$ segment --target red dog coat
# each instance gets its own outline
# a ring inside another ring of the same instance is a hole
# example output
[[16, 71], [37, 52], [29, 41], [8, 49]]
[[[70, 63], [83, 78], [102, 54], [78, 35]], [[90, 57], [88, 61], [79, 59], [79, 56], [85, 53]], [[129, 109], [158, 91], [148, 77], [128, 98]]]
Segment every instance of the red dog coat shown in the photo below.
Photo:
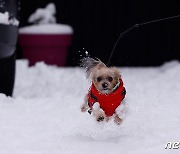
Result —
[[96, 101], [97, 102], [99, 103], [101, 108], [102, 108], [106, 115], [107, 116], [112, 116], [114, 113], [116, 109], [121, 103], [122, 101], [125, 97], [126, 91], [123, 85], [123, 82], [121, 78], [120, 80], [120, 84], [114, 92], [109, 94], [103, 94], [98, 91], [95, 87], [93, 83], [91, 86], [88, 94], [88, 103], [91, 110], [93, 105]]

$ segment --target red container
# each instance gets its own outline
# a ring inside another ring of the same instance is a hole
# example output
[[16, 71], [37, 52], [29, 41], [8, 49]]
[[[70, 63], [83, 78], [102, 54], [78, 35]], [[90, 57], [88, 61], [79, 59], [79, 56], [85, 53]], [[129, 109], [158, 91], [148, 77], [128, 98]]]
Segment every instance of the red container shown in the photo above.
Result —
[[29, 60], [29, 64], [30, 66], [35, 64], [36, 62], [43, 61], [47, 64], [49, 64], [61, 66], [65, 66], [66, 62], [68, 49], [71, 44], [72, 36], [72, 34], [19, 34], [18, 42], [21, 48], [23, 56], [23, 58], [25, 58]]

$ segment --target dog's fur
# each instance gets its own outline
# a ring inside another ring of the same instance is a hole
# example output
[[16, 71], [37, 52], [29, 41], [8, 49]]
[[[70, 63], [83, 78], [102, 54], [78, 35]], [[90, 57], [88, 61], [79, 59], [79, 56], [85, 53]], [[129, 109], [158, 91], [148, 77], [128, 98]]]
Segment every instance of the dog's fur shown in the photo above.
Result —
[[[115, 67], [108, 67], [102, 62], [98, 59], [94, 59], [89, 57], [85, 58], [84, 57], [81, 61], [81, 66], [83, 66], [86, 70], [86, 77], [91, 80], [94, 84], [96, 88], [100, 93], [105, 94], [109, 94], [113, 92], [115, 87], [119, 81], [119, 80], [121, 77], [121, 76], [118, 69]], [[93, 105], [93, 109], [92, 112], [94, 116], [95, 116], [97, 121], [103, 121], [104, 119], [107, 121], [108, 121], [110, 117], [107, 117], [102, 109], [100, 108], [99, 103], [95, 103], [95, 105]], [[85, 96], [85, 101], [81, 108], [81, 111], [84, 112], [88, 110], [89, 109], [88, 102], [88, 95]], [[120, 124], [122, 123], [122, 119], [120, 118], [116, 112], [115, 113], [114, 115], [113, 115], [115, 123]]]

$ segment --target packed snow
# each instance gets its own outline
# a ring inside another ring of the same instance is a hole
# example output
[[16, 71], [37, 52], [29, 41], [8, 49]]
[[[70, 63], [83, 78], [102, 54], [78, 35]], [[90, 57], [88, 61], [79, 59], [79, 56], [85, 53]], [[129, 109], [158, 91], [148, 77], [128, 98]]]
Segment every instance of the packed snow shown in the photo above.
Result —
[[12, 17], [8, 14], [10, 13], [8, 12], [1, 13], [0, 11], [0, 24], [10, 25], [17, 26], [19, 25], [19, 21], [14, 17]]
[[180, 63], [176, 61], [167, 63], [160, 67], [140, 68], [119, 68], [123, 78], [127, 92], [125, 105], [126, 111], [123, 123], [119, 126], [115, 124], [112, 119], [108, 123], [104, 122], [98, 123], [92, 115], [80, 112], [80, 107], [83, 102], [84, 97], [89, 87], [90, 82], [86, 80], [84, 70], [78, 67], [73, 68], [69, 68], [52, 66], [48, 66], [41, 62], [32, 67], [28, 67], [27, 61], [22, 60], [18, 60], [17, 65], [14, 95], [13, 99], [0, 93], [0, 153], [3, 154], [149, 154], [180, 153], [180, 149], [165, 149], [166, 142], [180, 142], [180, 132], [179, 134], [180, 125]]

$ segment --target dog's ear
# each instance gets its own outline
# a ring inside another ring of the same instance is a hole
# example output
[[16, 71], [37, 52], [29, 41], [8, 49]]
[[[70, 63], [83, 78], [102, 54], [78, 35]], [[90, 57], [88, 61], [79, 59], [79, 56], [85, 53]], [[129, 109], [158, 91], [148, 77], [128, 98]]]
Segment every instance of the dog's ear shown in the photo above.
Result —
[[115, 76], [117, 79], [121, 79], [121, 75], [119, 70], [117, 69], [119, 68], [113, 67], [112, 66], [113, 73], [114, 71]]
[[96, 65], [96, 68], [99, 70], [104, 67], [106, 67], [106, 66], [103, 62], [99, 61], [100, 63]]
[[94, 59], [89, 57], [85, 57], [81, 59], [81, 63], [80, 66], [84, 67], [86, 71], [86, 76], [88, 79], [90, 75], [95, 67], [98, 69], [103, 68], [101, 67], [106, 67], [106, 65], [98, 59]]

